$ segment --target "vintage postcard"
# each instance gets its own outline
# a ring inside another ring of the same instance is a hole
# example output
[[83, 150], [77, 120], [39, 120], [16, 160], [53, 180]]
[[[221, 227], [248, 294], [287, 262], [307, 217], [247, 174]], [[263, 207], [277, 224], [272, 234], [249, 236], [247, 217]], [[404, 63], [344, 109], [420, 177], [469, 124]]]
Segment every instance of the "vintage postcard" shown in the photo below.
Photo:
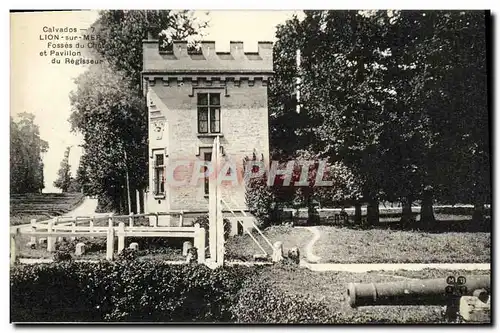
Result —
[[143, 323], [324, 324], [452, 324], [491, 324], [492, 184], [490, 122], [491, 94], [491, 18], [488, 10], [359, 10], [213, 11], [160, 9], [136, 10], [10, 11], [10, 78], [10, 319], [12, 323], [137, 322]]

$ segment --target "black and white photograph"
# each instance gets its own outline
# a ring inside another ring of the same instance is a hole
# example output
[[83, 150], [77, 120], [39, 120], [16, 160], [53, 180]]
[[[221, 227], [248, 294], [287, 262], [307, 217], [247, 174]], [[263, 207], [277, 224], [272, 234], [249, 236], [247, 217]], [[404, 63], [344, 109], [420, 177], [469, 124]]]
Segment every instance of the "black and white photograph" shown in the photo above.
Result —
[[316, 9], [276, 10], [156, 9], [46, 10], [10, 10], [10, 120], [9, 251], [10, 324], [73, 323], [214, 324], [377, 324], [491, 325], [492, 202], [493, 188], [493, 17], [489, 10]]

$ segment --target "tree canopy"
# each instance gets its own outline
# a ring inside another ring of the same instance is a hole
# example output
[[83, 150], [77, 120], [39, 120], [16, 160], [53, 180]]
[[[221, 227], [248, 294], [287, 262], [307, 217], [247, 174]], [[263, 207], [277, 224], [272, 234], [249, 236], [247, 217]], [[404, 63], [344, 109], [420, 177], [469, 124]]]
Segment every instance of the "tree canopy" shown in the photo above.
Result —
[[[433, 222], [432, 204], [435, 200], [448, 203], [474, 203], [479, 206], [490, 201], [489, 124], [487, 105], [486, 39], [485, 32], [487, 15], [481, 11], [306, 11], [303, 21], [294, 18], [278, 27], [275, 49], [275, 79], [270, 88], [271, 142], [274, 154], [282, 160], [297, 157], [296, 151], [302, 149], [317, 157], [326, 159], [331, 163], [340, 162], [354, 174], [362, 196], [361, 201], [378, 208], [378, 200], [401, 201], [409, 205], [417, 199], [422, 202], [424, 219]], [[296, 76], [300, 77], [301, 113], [295, 113], [294, 94]], [[297, 70], [295, 56], [297, 48], [301, 50], [301, 67]], [[373, 222], [378, 219], [376, 210]], [[289, 140], [291, 135], [297, 140]]]
[[19, 113], [17, 121], [10, 117], [10, 191], [15, 194], [22, 193], [40, 193], [44, 187], [43, 166], [42, 154], [48, 151], [49, 146], [47, 142], [40, 138], [39, 127], [35, 123], [35, 115], [28, 113]]
[[[167, 44], [175, 39], [195, 36], [207, 23], [200, 22], [188, 11], [152, 10], [103, 10], [93, 25], [94, 34], [99, 36], [100, 41], [91, 52], [91, 56], [104, 62], [92, 66], [76, 80], [77, 88], [70, 96], [73, 112], [70, 119], [73, 130], [83, 133], [84, 141], [82, 146], [84, 150], [77, 176], [86, 193], [99, 196], [101, 209], [128, 211], [126, 190], [128, 185], [132, 193], [136, 190], [143, 190], [147, 185], [148, 168], [147, 137], [147, 110], [140, 86], [140, 75], [142, 67], [142, 40], [147, 37], [148, 32], [157, 36]], [[132, 195], [132, 207], [135, 203], [135, 195]], [[129, 185], [126, 180], [127, 172], [129, 176]]]

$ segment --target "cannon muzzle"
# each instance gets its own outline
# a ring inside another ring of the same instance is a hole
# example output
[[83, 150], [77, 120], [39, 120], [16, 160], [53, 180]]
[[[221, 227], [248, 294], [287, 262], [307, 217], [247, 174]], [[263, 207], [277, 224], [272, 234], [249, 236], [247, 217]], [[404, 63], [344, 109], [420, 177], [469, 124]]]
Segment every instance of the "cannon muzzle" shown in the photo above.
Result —
[[476, 290], [482, 290], [481, 293], [490, 293], [490, 275], [477, 275], [475, 276], [467, 276], [465, 281], [463, 280], [458, 283], [450, 283], [446, 277], [438, 279], [413, 280], [385, 283], [349, 283], [347, 293], [351, 307], [374, 305], [445, 305], [452, 299], [462, 296], [473, 295]]

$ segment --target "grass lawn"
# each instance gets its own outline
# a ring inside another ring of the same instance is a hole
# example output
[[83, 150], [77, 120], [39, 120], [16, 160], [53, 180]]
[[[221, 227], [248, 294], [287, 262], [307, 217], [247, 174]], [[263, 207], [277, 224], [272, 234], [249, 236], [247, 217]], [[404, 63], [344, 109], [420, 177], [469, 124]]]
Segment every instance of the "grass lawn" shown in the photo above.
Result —
[[[313, 254], [322, 258], [319, 263], [434, 263], [438, 262], [447, 263], [490, 263], [491, 237], [489, 233], [450, 232], [444, 233], [432, 233], [416, 231], [399, 231], [384, 229], [359, 230], [342, 227], [318, 226], [321, 236], [313, 247]], [[292, 246], [298, 246], [301, 252], [301, 257], [305, 259], [305, 247], [314, 235], [308, 229], [279, 226], [273, 226], [263, 231], [272, 243], [279, 240], [283, 242], [285, 254]], [[259, 249], [248, 235], [232, 237], [226, 242], [226, 255], [229, 260], [252, 260], [253, 254], [259, 253]], [[255, 236], [260, 242], [262, 238], [254, 231]], [[266, 250], [270, 247], [262, 241], [263, 246]]]
[[29, 224], [31, 219], [37, 219], [37, 221], [49, 220], [52, 216], [58, 216], [66, 213], [77, 207], [82, 202], [84, 198], [83, 194], [79, 193], [42, 193], [40, 194], [33, 193], [29, 194], [13, 194], [10, 198], [10, 225], [13, 226], [23, 224]]
[[[182, 248], [177, 243], [167, 247], [160, 244], [147, 244], [152, 239], [146, 239], [130, 239], [126, 240], [125, 245], [127, 248], [131, 242], [139, 242], [139, 249], [138, 256], [140, 259], [175, 260], [185, 260], [185, 258], [182, 254]], [[30, 258], [53, 259], [54, 253], [47, 252], [47, 244], [37, 244], [35, 249], [28, 248], [24, 245], [30, 241], [30, 235], [20, 235], [16, 241], [17, 249], [17, 256], [20, 258]], [[79, 257], [74, 256], [74, 246], [71, 252], [74, 259], [79, 259], [98, 260], [106, 258], [106, 237], [96, 237], [95, 239], [83, 238], [79, 238], [78, 242], [82, 242], [86, 244], [87, 252], [83, 255]], [[117, 241], [115, 241], [115, 257], [117, 254]]]
[[[286, 256], [286, 251], [291, 248], [297, 246], [301, 252], [301, 258], [305, 258], [305, 254], [302, 250], [312, 237], [312, 234], [306, 230], [284, 226], [272, 226], [263, 231], [263, 233], [273, 245], [277, 241], [282, 241], [284, 250]], [[231, 237], [226, 243], [226, 256], [227, 260], [233, 260], [254, 261], [253, 256], [262, 252], [248, 234]], [[252, 234], [259, 242], [269, 255], [272, 255], [272, 250], [262, 237], [255, 230]]]
[[10, 224], [11, 226], [15, 226], [25, 224], [29, 224], [33, 218], [39, 221], [51, 220], [51, 215], [47, 213], [11, 213], [10, 216]]
[[381, 229], [361, 230], [355, 230], [347, 228], [319, 226], [321, 237], [314, 245], [314, 254], [322, 258], [319, 262], [342, 263], [464, 263], [470, 262], [490, 263], [491, 235], [487, 233], [448, 232], [444, 233], [430, 233], [414, 231], [398, 231]]
[[444, 306], [370, 306], [351, 308], [348, 303], [347, 290], [347, 284], [351, 282], [364, 283], [391, 282], [401, 281], [407, 278], [427, 279], [436, 278], [445, 278], [450, 275], [456, 276], [489, 275], [491, 271], [457, 271], [428, 269], [420, 271], [399, 271], [393, 272], [377, 271], [365, 273], [333, 272], [318, 272], [310, 271], [304, 268], [295, 268], [289, 269], [277, 266], [261, 270], [255, 280], [266, 282], [284, 294], [294, 294], [320, 301], [332, 311], [338, 315], [338, 322], [353, 323], [385, 322], [390, 323], [424, 323], [443, 322]]

